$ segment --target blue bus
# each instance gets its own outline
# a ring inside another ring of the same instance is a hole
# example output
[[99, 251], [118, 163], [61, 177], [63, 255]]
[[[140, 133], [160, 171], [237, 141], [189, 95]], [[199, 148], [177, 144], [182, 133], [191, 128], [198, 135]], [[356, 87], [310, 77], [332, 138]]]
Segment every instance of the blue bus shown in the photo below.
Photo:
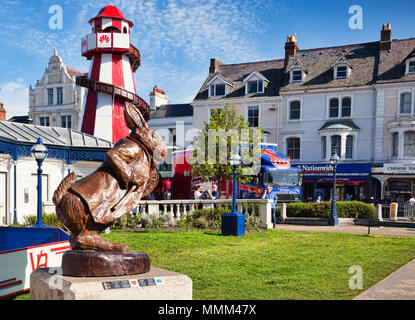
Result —
[[286, 155], [279, 153], [277, 145], [273, 144], [261, 144], [261, 169], [259, 175], [253, 176], [250, 182], [243, 184], [239, 183], [239, 198], [246, 199], [251, 199], [260, 198], [263, 189], [269, 185], [273, 186], [273, 190], [277, 195], [279, 200], [286, 201], [300, 201], [301, 197], [301, 173], [300, 169], [291, 167], [290, 162]]

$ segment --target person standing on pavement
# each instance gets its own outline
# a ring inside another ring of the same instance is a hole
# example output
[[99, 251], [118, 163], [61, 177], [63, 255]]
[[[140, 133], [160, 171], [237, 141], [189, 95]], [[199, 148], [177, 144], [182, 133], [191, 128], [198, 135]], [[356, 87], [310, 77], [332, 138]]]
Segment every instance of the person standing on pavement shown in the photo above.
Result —
[[264, 189], [262, 196], [262, 200], [263, 199], [273, 200], [271, 206], [272, 216], [273, 228], [276, 229], [276, 205], [278, 200], [278, 196], [276, 194], [273, 190], [273, 186], [269, 185]]

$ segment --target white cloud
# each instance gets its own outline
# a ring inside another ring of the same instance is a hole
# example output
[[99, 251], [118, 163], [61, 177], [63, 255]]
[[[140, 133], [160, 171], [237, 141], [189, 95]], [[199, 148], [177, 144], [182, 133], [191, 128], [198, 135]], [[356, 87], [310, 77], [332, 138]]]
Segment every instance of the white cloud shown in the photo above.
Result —
[[29, 110], [28, 109], [29, 91], [27, 85], [21, 77], [16, 81], [11, 81], [0, 84], [0, 101], [3, 102], [5, 108], [7, 112], [6, 115], [7, 119], [8, 119], [14, 116], [18, 116], [27, 115]]
[[[147, 100], [152, 87], [156, 84], [165, 89], [174, 102], [189, 102], [189, 96], [193, 99], [207, 74], [210, 58], [215, 57], [225, 63], [236, 63], [261, 60], [256, 45], [258, 35], [267, 30], [257, 13], [271, 8], [276, 11], [280, 5], [257, 0], [185, 0], [149, 0], [115, 0], [110, 3], [120, 8], [126, 17], [135, 23], [132, 33], [132, 42], [142, 53], [142, 66], [136, 74], [137, 90]], [[13, 21], [9, 29], [0, 30], [0, 35], [8, 44], [22, 49], [32, 55], [43, 57], [45, 65], [56, 48], [67, 66], [82, 71], [88, 71], [90, 62], [80, 55], [80, 39], [90, 32], [88, 20], [96, 15], [101, 8], [108, 4], [107, 0], [90, 1], [84, 2], [64, 0], [64, 30], [52, 31], [46, 28], [42, 29], [40, 21], [47, 22], [48, 15], [25, 16], [24, 20]], [[18, 23], [24, 23], [26, 31], [15, 37], [9, 37], [10, 30], [16, 30], [21, 27]], [[16, 1], [7, 0], [13, 6]], [[42, 76], [38, 74], [35, 79]], [[20, 7], [25, 6], [20, 2]]]

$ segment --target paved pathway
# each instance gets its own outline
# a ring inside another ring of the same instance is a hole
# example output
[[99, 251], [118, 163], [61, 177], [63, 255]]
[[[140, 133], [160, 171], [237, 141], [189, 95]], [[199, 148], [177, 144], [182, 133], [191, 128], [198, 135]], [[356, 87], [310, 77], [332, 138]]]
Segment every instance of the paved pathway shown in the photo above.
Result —
[[353, 300], [415, 300], [415, 259], [414, 259], [396, 271], [361, 294], [355, 297]]
[[[281, 224], [277, 224], [277, 229], [283, 230], [300, 231], [328, 232], [356, 233], [359, 234], [368, 234], [368, 226], [348, 225], [340, 225], [335, 227], [329, 226], [315, 226], [299, 225]], [[370, 230], [371, 234], [375, 234], [393, 236], [415, 236], [415, 228], [393, 227], [371, 227]]]
[[[410, 262], [391, 274], [387, 277], [375, 285], [353, 299], [354, 300], [415, 300], [415, 259]], [[311, 226], [280, 224], [276, 227], [280, 230], [304, 231], [327, 232], [340, 232], [347, 233], [368, 234], [368, 226], [344, 225], [334, 227], [326, 226]], [[415, 228], [376, 227], [371, 227], [371, 234], [399, 236], [415, 236]]]

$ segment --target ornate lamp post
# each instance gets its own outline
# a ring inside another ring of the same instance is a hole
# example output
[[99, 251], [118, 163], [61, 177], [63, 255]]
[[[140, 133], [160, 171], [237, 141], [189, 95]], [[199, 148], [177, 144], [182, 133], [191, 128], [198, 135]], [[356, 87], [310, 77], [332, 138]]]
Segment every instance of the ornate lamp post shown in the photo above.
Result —
[[328, 220], [328, 225], [331, 226], [337, 226], [339, 223], [337, 214], [336, 193], [336, 170], [339, 159], [339, 158], [336, 152], [335, 151], [333, 155], [330, 159], [330, 161], [333, 166], [333, 191], [332, 200], [331, 211], [330, 216]]
[[31, 227], [48, 227], [43, 223], [42, 214], [42, 168], [41, 168], [43, 161], [47, 156], [48, 152], [47, 148], [43, 143], [43, 142], [40, 137], [39, 139], [38, 137], [37, 143], [32, 147], [31, 152], [32, 156], [34, 157], [38, 164], [38, 195], [37, 218], [37, 222]]
[[237, 182], [236, 175], [236, 170], [241, 163], [241, 159], [240, 154], [236, 153], [231, 156], [229, 163], [233, 166], [233, 207], [232, 211], [228, 214], [224, 214], [222, 217], [222, 235], [227, 236], [227, 235], [242, 236], [245, 234], [245, 216], [242, 214], [237, 212], [236, 207]]

